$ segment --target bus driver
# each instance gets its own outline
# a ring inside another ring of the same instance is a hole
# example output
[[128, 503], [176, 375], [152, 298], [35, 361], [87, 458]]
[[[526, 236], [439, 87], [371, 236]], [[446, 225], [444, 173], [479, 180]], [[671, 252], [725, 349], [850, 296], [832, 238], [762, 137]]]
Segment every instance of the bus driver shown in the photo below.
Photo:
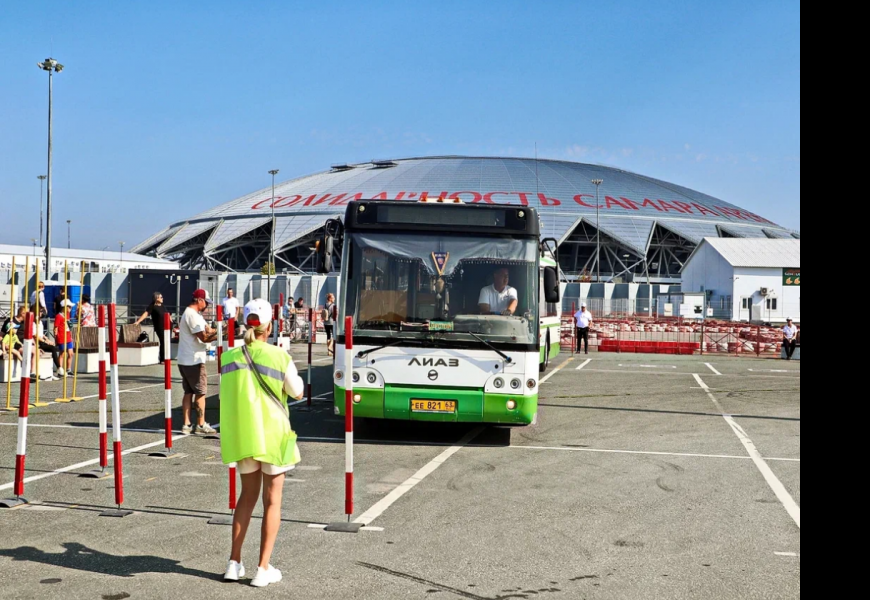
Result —
[[496, 314], [508, 316], [513, 315], [517, 309], [518, 301], [518, 295], [516, 289], [508, 285], [509, 279], [509, 269], [503, 267], [496, 270], [493, 274], [493, 284], [482, 289], [479, 298], [479, 306], [482, 314]]

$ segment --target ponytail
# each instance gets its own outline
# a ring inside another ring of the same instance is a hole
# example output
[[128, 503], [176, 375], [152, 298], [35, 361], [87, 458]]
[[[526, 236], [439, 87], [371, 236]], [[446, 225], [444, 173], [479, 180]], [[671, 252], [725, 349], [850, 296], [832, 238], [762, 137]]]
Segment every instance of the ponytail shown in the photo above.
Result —
[[254, 342], [255, 342], [257, 337], [267, 334], [269, 328], [272, 323], [266, 323], [260, 325], [256, 327], [248, 327], [245, 333], [244, 340], [245, 344], [249, 346]]

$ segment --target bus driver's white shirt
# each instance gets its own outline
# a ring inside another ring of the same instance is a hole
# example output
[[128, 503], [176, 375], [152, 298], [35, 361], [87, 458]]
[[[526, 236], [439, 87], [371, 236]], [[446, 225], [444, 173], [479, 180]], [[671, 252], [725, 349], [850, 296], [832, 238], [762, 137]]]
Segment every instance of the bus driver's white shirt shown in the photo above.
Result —
[[509, 306], [513, 300], [518, 300], [517, 290], [510, 286], [506, 286], [502, 292], [498, 292], [493, 284], [482, 289], [480, 295], [478, 304], [483, 305], [489, 305], [491, 313], [502, 314]]

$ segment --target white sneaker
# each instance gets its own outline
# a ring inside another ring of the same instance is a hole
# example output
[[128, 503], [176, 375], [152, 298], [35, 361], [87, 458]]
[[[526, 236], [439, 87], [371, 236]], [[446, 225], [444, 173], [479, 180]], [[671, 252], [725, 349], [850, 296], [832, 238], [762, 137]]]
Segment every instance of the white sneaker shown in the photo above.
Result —
[[251, 586], [256, 587], [265, 587], [273, 583], [279, 583], [282, 579], [281, 571], [275, 568], [270, 564], [266, 570], [261, 567], [258, 567], [256, 575], [251, 582]]
[[227, 568], [224, 577], [224, 581], [237, 581], [245, 576], [245, 569], [243, 565], [235, 561], [229, 560]]
[[66, 376], [65, 370], [63, 368], [59, 368], [57, 372], [57, 376], [62, 378]]

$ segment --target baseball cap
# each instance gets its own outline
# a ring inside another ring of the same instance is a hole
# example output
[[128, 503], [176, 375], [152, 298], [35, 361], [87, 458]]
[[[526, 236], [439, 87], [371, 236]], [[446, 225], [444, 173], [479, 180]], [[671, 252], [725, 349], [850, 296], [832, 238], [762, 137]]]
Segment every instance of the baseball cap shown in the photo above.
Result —
[[790, 317], [788, 317], [787, 320], [787, 322], [793, 322], [793, 319]]
[[193, 300], [205, 300], [207, 304], [211, 304], [212, 302], [209, 296], [207, 291], [203, 289], [196, 289], [193, 294]]
[[587, 304], [585, 303], [581, 303], [581, 308], [587, 308]]
[[247, 325], [255, 327], [271, 322], [273, 311], [268, 302], [263, 299], [254, 299], [246, 304], [243, 311], [244, 320]]

